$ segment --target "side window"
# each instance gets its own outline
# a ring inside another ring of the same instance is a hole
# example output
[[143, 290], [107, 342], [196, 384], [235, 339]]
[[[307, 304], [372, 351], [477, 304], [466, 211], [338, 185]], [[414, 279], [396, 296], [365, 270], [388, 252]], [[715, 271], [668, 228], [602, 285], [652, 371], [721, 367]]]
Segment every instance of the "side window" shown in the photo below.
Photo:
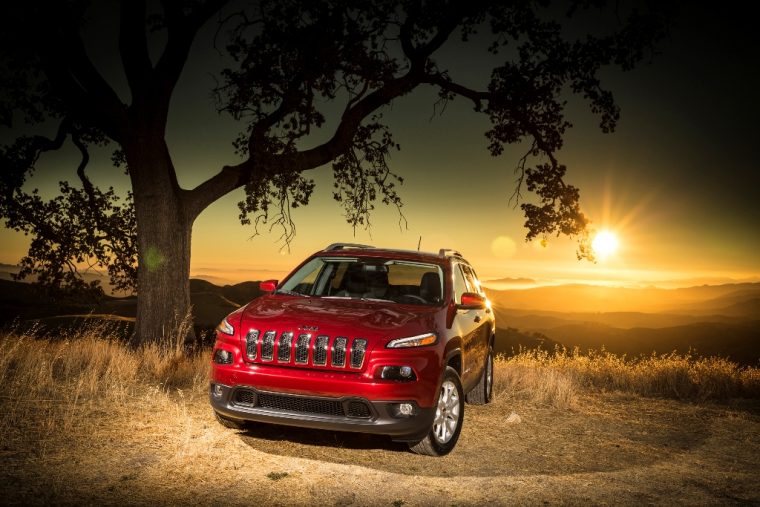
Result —
[[467, 286], [464, 275], [463, 275], [460, 264], [454, 264], [453, 267], [453, 284], [455, 303], [457, 304], [461, 304], [461, 295], [466, 292], [470, 291]]
[[481, 295], [485, 294], [477, 276], [471, 266], [466, 265], [462, 265], [466, 279], [467, 283], [471, 288], [472, 292], [475, 292]]

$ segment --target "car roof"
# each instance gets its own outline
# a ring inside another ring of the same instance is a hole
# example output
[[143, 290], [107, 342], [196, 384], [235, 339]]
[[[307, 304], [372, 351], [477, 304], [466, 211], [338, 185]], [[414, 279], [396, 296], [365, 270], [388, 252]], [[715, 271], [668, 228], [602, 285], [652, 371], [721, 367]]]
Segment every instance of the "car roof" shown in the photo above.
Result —
[[404, 260], [429, 262], [442, 265], [447, 263], [450, 258], [458, 261], [467, 262], [458, 251], [447, 249], [442, 249], [437, 253], [423, 251], [385, 248], [378, 248], [366, 245], [335, 243], [314, 254], [320, 256], [360, 257], [379, 258], [390, 258]]

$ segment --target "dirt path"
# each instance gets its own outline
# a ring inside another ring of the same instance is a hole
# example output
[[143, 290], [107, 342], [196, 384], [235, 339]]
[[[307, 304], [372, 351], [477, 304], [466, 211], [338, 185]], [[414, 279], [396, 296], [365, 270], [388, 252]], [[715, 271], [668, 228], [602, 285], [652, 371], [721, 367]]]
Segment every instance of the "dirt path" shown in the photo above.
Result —
[[[622, 395], [583, 396], [573, 410], [539, 408], [502, 399], [487, 407], [467, 407], [464, 429], [456, 451], [445, 458], [426, 458], [409, 453], [404, 446], [376, 437], [266, 426], [242, 433], [222, 428], [214, 421], [203, 394], [166, 395], [155, 391], [120, 405], [90, 404], [75, 407], [79, 412], [59, 421], [28, 421], [30, 426], [4, 431], [0, 452], [0, 504], [80, 504], [369, 505], [555, 504], [760, 504], [760, 403], [703, 406]], [[519, 425], [506, 422], [512, 410], [522, 416]]]

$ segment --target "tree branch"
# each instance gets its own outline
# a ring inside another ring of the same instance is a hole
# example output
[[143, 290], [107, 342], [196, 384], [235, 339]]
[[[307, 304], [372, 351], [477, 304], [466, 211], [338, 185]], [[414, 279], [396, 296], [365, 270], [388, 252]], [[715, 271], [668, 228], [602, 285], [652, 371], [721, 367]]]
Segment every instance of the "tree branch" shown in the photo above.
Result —
[[35, 152], [34, 159], [29, 161], [30, 163], [34, 163], [41, 152], [57, 150], [61, 148], [71, 127], [71, 122], [69, 118], [63, 118], [57, 130], [56, 137], [52, 140], [43, 136], [34, 136], [33, 141], [35, 144]]
[[71, 31], [64, 34], [64, 46], [58, 55], [65, 62], [68, 69], [64, 70], [68, 78], [69, 86], [74, 90], [78, 89], [82, 92], [79, 98], [85, 104], [76, 104], [72, 111], [76, 111], [78, 107], [83, 107], [95, 122], [95, 126], [99, 127], [115, 140], [120, 141], [126, 124], [126, 107], [95, 67], [87, 55], [83, 42], [78, 33]]
[[128, 83], [134, 100], [144, 94], [152, 68], [148, 50], [145, 29], [146, 6], [144, 0], [121, 0], [121, 8], [119, 42], [120, 53]]
[[294, 153], [274, 156], [271, 162], [275, 168], [289, 167], [301, 171], [321, 166], [329, 162], [350, 147], [354, 135], [362, 120], [378, 109], [395, 99], [408, 93], [421, 82], [423, 74], [420, 67], [413, 66], [411, 70], [403, 76], [389, 81], [382, 86], [359, 101], [342, 114], [341, 121], [332, 137], [326, 142], [314, 148]]
[[316, 147], [299, 152], [274, 155], [249, 152], [248, 159], [234, 166], [226, 166], [218, 173], [205, 182], [185, 194], [188, 208], [195, 213], [199, 213], [217, 199], [235, 189], [243, 186], [256, 170], [266, 169], [268, 176], [284, 172], [301, 172], [321, 166], [328, 163], [351, 146], [354, 135], [362, 120], [378, 109], [394, 99], [407, 93], [420, 83], [423, 75], [421, 68], [415, 66], [404, 76], [391, 80], [375, 91], [369, 94], [344, 112], [341, 121], [330, 140]]
[[289, 87], [283, 94], [282, 100], [276, 110], [260, 119], [252, 127], [248, 142], [248, 147], [249, 153], [255, 153], [255, 149], [257, 144], [263, 141], [267, 131], [275, 125], [296, 108], [298, 104], [298, 98], [297, 94], [290, 91], [296, 88]]
[[86, 166], [89, 162], [90, 158], [87, 148], [80, 138], [78, 134], [72, 132], [72, 142], [79, 150], [82, 158], [77, 168], [77, 175], [82, 183], [84, 189], [88, 196], [89, 203], [93, 210], [97, 209], [96, 197], [93, 184], [85, 173]]
[[214, 13], [219, 11], [229, 0], [209, 0], [199, 5], [188, 16], [182, 13], [183, 2], [176, 0], [163, 0], [168, 34], [168, 39], [166, 47], [155, 67], [155, 77], [160, 99], [167, 109], [170, 96], [179, 78], [186, 61], [195, 36], [200, 28]]
[[189, 217], [193, 218], [198, 216], [205, 208], [218, 199], [235, 189], [244, 186], [246, 181], [245, 172], [239, 164], [238, 166], [225, 166], [215, 175], [191, 190], [186, 190], [182, 192], [186, 203], [186, 207]]
[[423, 82], [428, 84], [435, 85], [446, 91], [462, 96], [471, 100], [474, 104], [474, 108], [476, 112], [482, 112], [482, 103], [489, 100], [492, 96], [492, 93], [473, 90], [450, 80], [445, 74], [439, 73], [434, 73], [430, 74], [426, 74]]

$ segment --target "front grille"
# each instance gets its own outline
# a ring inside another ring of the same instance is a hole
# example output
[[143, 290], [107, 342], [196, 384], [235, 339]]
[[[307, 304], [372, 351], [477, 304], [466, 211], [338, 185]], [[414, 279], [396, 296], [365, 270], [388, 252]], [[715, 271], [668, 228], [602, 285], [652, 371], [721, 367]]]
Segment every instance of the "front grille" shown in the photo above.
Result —
[[297, 340], [296, 345], [295, 362], [301, 364], [307, 363], [309, 354], [309, 347], [311, 338], [311, 334], [300, 334]]
[[278, 343], [278, 362], [290, 362], [291, 352], [293, 334], [291, 331], [282, 333]]
[[345, 416], [342, 403], [336, 400], [327, 400], [293, 396], [287, 396], [264, 393], [258, 395], [258, 407], [282, 411], [308, 413], [336, 416]]
[[333, 344], [332, 354], [332, 358], [331, 365], [337, 367], [343, 367], [345, 364], [347, 338], [343, 337], [336, 337]]
[[272, 330], [263, 331], [257, 330], [250, 330], [247, 334], [245, 340], [245, 356], [248, 361], [261, 362], [270, 362], [276, 359], [277, 363], [299, 366], [329, 366], [335, 368], [349, 368], [357, 371], [363, 367], [368, 345], [368, 340], [363, 338], [355, 338], [351, 340], [343, 336], [337, 336], [333, 338], [327, 335], [319, 335], [315, 337], [309, 333], [301, 333], [296, 336], [290, 331], [283, 331], [278, 337], [276, 331]]
[[348, 401], [347, 414], [349, 417], [362, 418], [369, 418], [371, 414], [369, 407], [367, 404], [361, 401]]
[[313, 358], [313, 365], [326, 365], [327, 357], [327, 353], [329, 337], [324, 335], [319, 335], [316, 339], [314, 347]]
[[274, 411], [290, 412], [322, 415], [336, 417], [345, 417], [363, 419], [368, 419], [372, 417], [372, 412], [369, 406], [365, 401], [355, 400], [344, 401], [333, 399], [314, 398], [302, 396], [282, 395], [274, 393], [258, 393], [251, 389], [237, 389], [232, 397], [236, 405], [252, 408], [261, 408]]
[[267, 361], [272, 361], [273, 357], [274, 349], [274, 344], [276, 336], [275, 331], [267, 331], [264, 336], [261, 346], [261, 354], [262, 360]]
[[367, 339], [354, 339], [351, 346], [351, 368], [360, 368], [362, 365], [366, 349], [367, 343]]
[[237, 390], [235, 393], [234, 400], [235, 404], [239, 405], [250, 406], [252, 407], [256, 405], [256, 395], [254, 391], [248, 390]]
[[257, 351], [259, 332], [258, 330], [250, 330], [246, 337], [246, 354], [248, 358], [252, 360], [256, 359], [257, 355]]

